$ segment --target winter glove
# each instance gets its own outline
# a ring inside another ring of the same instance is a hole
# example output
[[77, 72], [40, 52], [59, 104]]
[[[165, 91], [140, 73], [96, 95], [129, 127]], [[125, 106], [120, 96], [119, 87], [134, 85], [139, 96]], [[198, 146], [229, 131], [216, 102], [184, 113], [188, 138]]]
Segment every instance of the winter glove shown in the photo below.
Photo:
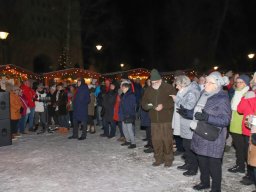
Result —
[[180, 108], [177, 109], [177, 113], [179, 113], [183, 118], [192, 120], [193, 118], [193, 109], [191, 110], [185, 109], [181, 104]]
[[195, 119], [199, 121], [208, 121], [209, 116], [204, 110], [201, 112], [196, 112], [195, 115]]

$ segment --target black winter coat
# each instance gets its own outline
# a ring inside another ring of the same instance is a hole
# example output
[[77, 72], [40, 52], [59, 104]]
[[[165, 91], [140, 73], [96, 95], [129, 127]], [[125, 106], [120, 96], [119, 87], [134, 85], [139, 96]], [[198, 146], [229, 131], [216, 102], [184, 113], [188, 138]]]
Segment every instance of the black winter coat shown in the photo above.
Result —
[[103, 112], [104, 110], [103, 117], [107, 122], [113, 121], [114, 111], [114, 107], [117, 95], [117, 92], [115, 91], [109, 91], [108, 93], [104, 95], [103, 100]]

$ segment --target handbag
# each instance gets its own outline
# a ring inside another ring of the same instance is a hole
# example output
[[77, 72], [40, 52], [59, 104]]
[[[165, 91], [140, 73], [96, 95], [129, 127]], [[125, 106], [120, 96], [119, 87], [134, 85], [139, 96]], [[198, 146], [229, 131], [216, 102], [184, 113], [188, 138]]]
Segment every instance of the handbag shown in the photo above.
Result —
[[222, 129], [219, 128], [204, 121], [198, 121], [196, 129], [194, 131], [196, 134], [209, 141], [215, 141], [218, 137]]

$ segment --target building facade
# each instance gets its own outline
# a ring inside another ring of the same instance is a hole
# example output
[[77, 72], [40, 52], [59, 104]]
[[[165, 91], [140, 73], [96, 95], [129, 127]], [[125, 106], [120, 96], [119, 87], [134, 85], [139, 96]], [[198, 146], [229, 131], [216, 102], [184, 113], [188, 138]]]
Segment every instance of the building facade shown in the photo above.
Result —
[[11, 0], [9, 1], [0, 1], [0, 12], [1, 10], [0, 18], [3, 22], [0, 26], [0, 32], [1, 30], [1, 26], [10, 33], [5, 43], [5, 50], [7, 62], [27, 69], [36, 72], [40, 73], [55, 70], [59, 68], [61, 58], [66, 57], [69, 59], [65, 62], [62, 67], [67, 68], [78, 66], [83, 66], [81, 43], [80, 10], [80, 5], [79, 0]]

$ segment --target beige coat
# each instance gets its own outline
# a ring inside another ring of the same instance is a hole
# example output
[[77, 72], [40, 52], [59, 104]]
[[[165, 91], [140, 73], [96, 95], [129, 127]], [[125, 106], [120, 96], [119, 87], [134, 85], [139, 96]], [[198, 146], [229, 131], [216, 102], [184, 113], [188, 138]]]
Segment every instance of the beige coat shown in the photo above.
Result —
[[251, 143], [251, 139], [250, 139], [248, 151], [248, 164], [254, 167], [256, 167], [256, 145], [254, 145]]
[[95, 93], [90, 93], [90, 102], [88, 106], [88, 115], [90, 116], [94, 116], [95, 110], [96, 98], [94, 94]]

